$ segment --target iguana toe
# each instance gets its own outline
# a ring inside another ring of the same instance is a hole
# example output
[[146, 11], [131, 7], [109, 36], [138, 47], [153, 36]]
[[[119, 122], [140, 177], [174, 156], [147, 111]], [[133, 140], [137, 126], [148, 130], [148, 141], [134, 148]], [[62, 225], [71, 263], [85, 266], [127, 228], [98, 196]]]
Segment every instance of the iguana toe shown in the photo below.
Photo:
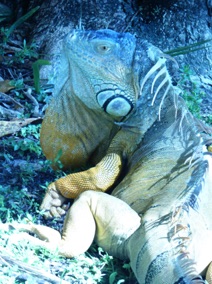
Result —
[[52, 206], [50, 210], [50, 211], [44, 213], [44, 216], [46, 219], [54, 217], [55, 218], [59, 218], [67, 213], [66, 212], [65, 210], [64, 210], [60, 207], [56, 207]]

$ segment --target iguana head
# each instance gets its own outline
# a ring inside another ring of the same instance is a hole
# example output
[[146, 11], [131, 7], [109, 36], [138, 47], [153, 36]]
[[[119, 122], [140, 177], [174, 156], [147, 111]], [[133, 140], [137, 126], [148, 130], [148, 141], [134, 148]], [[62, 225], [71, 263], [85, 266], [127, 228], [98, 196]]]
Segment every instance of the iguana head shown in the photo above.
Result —
[[95, 109], [99, 109], [99, 106], [108, 114], [115, 117], [122, 117], [128, 115], [134, 107], [136, 98], [135, 90], [133, 80], [133, 74], [132, 70], [133, 66], [133, 61], [136, 45], [136, 41], [134, 36], [128, 33], [118, 33], [111, 30], [105, 29], [103, 30], [93, 31], [75, 30], [70, 33], [64, 42], [64, 51], [69, 61], [70, 75], [72, 78], [72, 82], [74, 91], [89, 108]]

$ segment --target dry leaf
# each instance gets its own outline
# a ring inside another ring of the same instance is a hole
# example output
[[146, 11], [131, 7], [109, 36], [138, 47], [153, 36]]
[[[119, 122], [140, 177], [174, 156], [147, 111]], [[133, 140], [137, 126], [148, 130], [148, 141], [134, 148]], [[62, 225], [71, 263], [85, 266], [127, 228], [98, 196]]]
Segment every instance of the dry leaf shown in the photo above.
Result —
[[0, 81], [0, 92], [5, 93], [12, 89], [14, 89], [14, 86], [11, 85], [11, 81], [9, 80], [3, 80], [5, 81]]
[[18, 131], [23, 127], [37, 120], [42, 119], [40, 118], [29, 118], [27, 119], [20, 120], [8, 121], [0, 121], [0, 137], [2, 137], [9, 134], [12, 134]]

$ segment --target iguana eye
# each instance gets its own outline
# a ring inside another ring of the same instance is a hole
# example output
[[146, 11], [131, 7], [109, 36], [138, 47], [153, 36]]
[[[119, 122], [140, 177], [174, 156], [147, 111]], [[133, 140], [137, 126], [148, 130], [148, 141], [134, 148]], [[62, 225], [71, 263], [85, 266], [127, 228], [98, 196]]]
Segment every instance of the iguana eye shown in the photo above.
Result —
[[103, 44], [102, 45], [98, 45], [97, 47], [97, 51], [102, 54], [106, 54], [107, 53], [111, 50], [111, 46]]

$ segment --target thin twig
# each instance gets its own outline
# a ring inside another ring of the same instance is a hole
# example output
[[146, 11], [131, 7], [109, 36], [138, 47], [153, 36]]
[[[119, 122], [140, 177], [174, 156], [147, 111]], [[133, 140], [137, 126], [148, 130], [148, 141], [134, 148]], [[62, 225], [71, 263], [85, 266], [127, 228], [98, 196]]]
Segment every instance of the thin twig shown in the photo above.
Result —
[[34, 106], [33, 115], [33, 116], [38, 117], [40, 117], [39, 110], [39, 104], [37, 100], [36, 101], [35, 97], [32, 96], [32, 89], [30, 88], [29, 87], [25, 93], [24, 91], [25, 96], [27, 96], [32, 102]]
[[57, 284], [68, 284], [70, 283], [66, 281], [61, 279], [60, 278], [45, 271], [40, 269], [37, 269], [31, 266], [26, 264], [19, 260], [13, 258], [9, 256], [0, 254], [0, 261], [5, 265], [10, 266], [10, 267], [15, 265], [19, 267], [19, 269], [27, 273], [27, 275], [34, 275], [32, 276], [43, 280], [48, 281], [48, 283]]

